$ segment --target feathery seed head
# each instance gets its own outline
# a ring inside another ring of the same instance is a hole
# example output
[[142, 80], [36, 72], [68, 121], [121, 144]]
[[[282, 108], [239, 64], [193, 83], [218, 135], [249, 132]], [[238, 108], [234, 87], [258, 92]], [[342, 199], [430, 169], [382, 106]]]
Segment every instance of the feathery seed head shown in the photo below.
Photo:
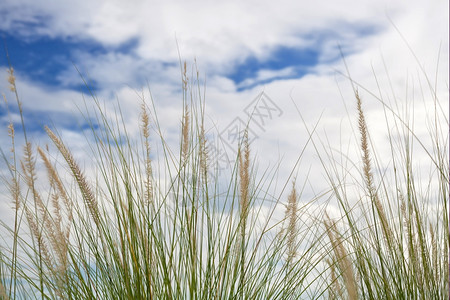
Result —
[[189, 129], [190, 119], [189, 112], [187, 104], [184, 109], [183, 115], [182, 126], [182, 154], [184, 161], [187, 159], [189, 147]]
[[149, 116], [144, 103], [141, 106], [142, 113], [141, 116], [141, 123], [143, 135], [147, 140], [149, 137]]
[[296, 255], [296, 248], [297, 222], [297, 192], [295, 186], [295, 182], [294, 180], [291, 192], [288, 197], [288, 202], [285, 214], [288, 221], [287, 235], [288, 234], [287, 240], [288, 256], [287, 261], [289, 265]]
[[93, 192], [85, 176], [76, 162], [74, 158], [71, 153], [58, 137], [53, 133], [49, 127], [45, 126], [45, 129], [48, 135], [57, 147], [60, 152], [63, 156], [70, 168], [74, 177], [77, 182], [86, 204], [93, 219], [96, 225], [99, 226], [100, 224], [100, 217], [99, 213], [98, 204]]
[[240, 182], [241, 210], [246, 216], [249, 203], [249, 198], [248, 200], [249, 194], [249, 183], [250, 179], [249, 177], [250, 157], [250, 152], [248, 140], [248, 132], [246, 129], [244, 133], [243, 143], [244, 149], [239, 151], [239, 164]]
[[348, 295], [348, 299], [355, 300], [353, 299], [358, 299], [357, 286], [352, 265], [347, 251], [344, 246], [344, 244], [337, 228], [336, 223], [329, 218], [328, 214], [325, 214], [324, 224], [326, 228], [326, 232], [328, 236], [332, 246], [338, 265], [341, 270], [344, 283]]
[[14, 73], [14, 69], [11, 67], [7, 70], [8, 74], [8, 83], [10, 84], [9, 89], [13, 92], [17, 91], [16, 90], [16, 85], [15, 81], [16, 79]]

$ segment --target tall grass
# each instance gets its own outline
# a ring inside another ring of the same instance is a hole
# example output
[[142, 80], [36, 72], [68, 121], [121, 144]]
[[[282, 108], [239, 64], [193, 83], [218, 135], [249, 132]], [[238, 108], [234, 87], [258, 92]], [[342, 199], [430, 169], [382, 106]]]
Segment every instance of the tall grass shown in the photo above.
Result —
[[[204, 121], [206, 101], [200, 88], [183, 64], [182, 69], [182, 113], [180, 117], [180, 140], [178, 149], [170, 148], [162, 132], [153, 100], [141, 96], [140, 137], [134, 140], [128, 132], [118, 103], [115, 114], [108, 115], [95, 95], [91, 97], [95, 111], [86, 109], [85, 117], [90, 126], [88, 141], [95, 171], [84, 170], [56, 128], [44, 127], [52, 146], [35, 145], [28, 140], [21, 102], [11, 66], [8, 80], [15, 97], [15, 104], [21, 119], [20, 125], [11, 121], [7, 129], [11, 140], [11, 154], [2, 153], [9, 173], [3, 175], [13, 206], [14, 221], [12, 225], [2, 222], [2, 243], [0, 247], [0, 299], [296, 299], [313, 298], [348, 299], [442, 299], [448, 297], [448, 192], [448, 133], [442, 124], [448, 125], [448, 120], [435, 99], [435, 111], [430, 114], [430, 143], [422, 142], [414, 132], [412, 121], [404, 118], [381, 99], [386, 118], [391, 157], [379, 157], [371, 140], [362, 97], [355, 89], [355, 119], [359, 144], [360, 162], [342, 160], [346, 153], [337, 154], [327, 142], [320, 144], [313, 131], [310, 137], [329, 182], [329, 190], [340, 211], [340, 218], [330, 217], [326, 212], [308, 212], [308, 203], [300, 208], [295, 179], [287, 198], [269, 193], [276, 176], [268, 171], [259, 177], [246, 130], [241, 138], [234, 166], [229, 171], [227, 182], [220, 180], [209, 151]], [[414, 162], [417, 145], [429, 162], [429, 174], [424, 180]], [[21, 127], [24, 140], [23, 153], [17, 146], [17, 126]], [[274, 220], [276, 208], [286, 205], [284, 220]], [[284, 187], [288, 187], [292, 178], [287, 178]]]
[[[360, 163], [352, 161], [348, 157], [340, 162], [334, 155], [330, 146], [324, 143], [324, 147], [331, 158], [330, 164], [324, 166], [343, 218], [336, 220], [325, 218], [324, 224], [330, 243], [328, 263], [330, 272], [329, 283], [331, 298], [366, 299], [447, 299], [449, 295], [448, 276], [449, 231], [448, 222], [449, 169], [448, 158], [448, 132], [440, 126], [449, 124], [445, 112], [439, 107], [436, 98], [434, 110], [429, 116], [429, 139], [427, 143], [418, 139], [409, 120], [402, 119], [397, 112], [383, 102], [388, 130], [387, 134], [390, 156], [380, 157], [374, 154], [378, 148], [372, 144], [360, 94], [356, 89], [355, 94], [360, 153]], [[350, 165], [358, 166], [359, 174], [354, 174], [346, 168]], [[415, 155], [414, 150], [418, 147], [422, 155]], [[423, 165], [429, 168], [428, 173], [423, 174]], [[414, 161], [420, 157], [420, 163]]]
[[[161, 132], [152, 100], [141, 97], [140, 140], [131, 140], [118, 106], [116, 115], [108, 115], [102, 110], [100, 101], [92, 94], [92, 99], [97, 109], [86, 113], [86, 120], [91, 123], [90, 140], [91, 154], [95, 162], [96, 174], [86, 173], [55, 128], [44, 127], [52, 146], [46, 148], [26, 142], [23, 155], [14, 147], [12, 160], [5, 156], [11, 177], [6, 179], [14, 202], [15, 224], [12, 228], [3, 223], [3, 231], [11, 237], [12, 245], [1, 245], [1, 293], [5, 299], [33, 298], [98, 299], [283, 299], [307, 295], [314, 268], [319, 262], [314, 249], [320, 245], [311, 239], [296, 257], [301, 242], [314, 231], [314, 227], [303, 229], [306, 237], [295, 237], [293, 224], [282, 230], [284, 220], [274, 221], [270, 217], [285, 200], [267, 192], [274, 179], [268, 175], [257, 181], [249, 143], [245, 135], [239, 147], [235, 166], [230, 172], [230, 181], [224, 184], [219, 181], [208, 152], [204, 121], [204, 103], [200, 91], [188, 84], [189, 78], [184, 64], [183, 74], [183, 110], [180, 128], [180, 145], [178, 154], [168, 146]], [[155, 162], [152, 144], [159, 139], [163, 158]], [[291, 224], [300, 218], [299, 211], [292, 207], [288, 213]], [[12, 145], [16, 145], [15, 125], [11, 122], [9, 127]], [[16, 104], [22, 106], [17, 93]], [[15, 81], [10, 81], [16, 91]]]

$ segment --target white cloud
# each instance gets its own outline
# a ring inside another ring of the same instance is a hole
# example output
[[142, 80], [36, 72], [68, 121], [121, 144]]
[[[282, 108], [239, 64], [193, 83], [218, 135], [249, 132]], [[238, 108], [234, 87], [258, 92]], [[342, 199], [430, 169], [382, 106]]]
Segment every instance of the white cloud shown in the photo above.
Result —
[[[185, 2], [175, 1], [165, 1], [160, 3], [153, 1], [79, 1], [67, 2], [51, 1], [3, 1], [3, 20], [0, 29], [13, 32], [18, 29], [20, 34], [34, 35], [35, 33], [52, 37], [69, 37], [77, 39], [92, 39], [106, 45], [114, 46], [131, 39], [138, 40], [139, 45], [136, 51], [143, 59], [177, 62], [178, 55], [175, 43], [175, 37], [180, 45], [181, 54], [189, 60], [196, 57], [209, 64], [214, 68], [226, 69], [233, 66], [230, 62], [242, 61], [250, 55], [260, 58], [267, 57], [276, 47], [285, 46], [306, 47], [315, 41], [317, 33], [324, 31], [330, 33], [328, 39], [354, 39], [352, 31], [361, 26], [382, 29], [387, 26], [386, 11], [394, 18], [406, 14], [410, 7], [418, 6], [421, 1], [341, 1], [337, 2], [329, 1], [323, 5], [311, 5], [311, 1], [228, 1], [224, 2], [194, 1]], [[23, 29], [23, 22], [37, 23], [30, 27]], [[201, 68], [212, 72], [208, 65]]]

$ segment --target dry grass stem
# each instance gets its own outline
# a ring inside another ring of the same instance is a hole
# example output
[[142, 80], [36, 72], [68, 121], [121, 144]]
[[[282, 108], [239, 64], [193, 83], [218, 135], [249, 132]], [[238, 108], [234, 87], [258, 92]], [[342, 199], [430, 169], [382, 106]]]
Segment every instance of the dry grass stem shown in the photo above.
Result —
[[365, 116], [362, 107], [362, 101], [357, 90], [355, 94], [357, 101], [358, 119], [358, 123], [359, 131], [361, 135], [361, 148], [363, 152], [363, 158], [362, 156], [363, 166], [363, 172], [365, 179], [367, 189], [368, 187], [369, 195], [373, 201], [375, 197], [376, 190], [373, 183], [373, 177], [371, 169], [371, 162], [369, 150], [369, 145], [368, 138], [369, 140], [367, 125], [365, 120]]
[[[54, 211], [56, 218], [52, 219], [48, 210], [47, 206], [43, 201], [41, 196], [34, 186], [36, 181], [35, 160], [32, 154], [31, 144], [27, 143], [25, 147], [25, 163], [22, 163], [22, 168], [25, 175], [26, 182], [32, 192], [35, 206], [38, 209], [33, 216], [30, 211], [26, 206], [26, 215], [29, 225], [42, 253], [44, 260], [51, 269], [53, 265], [48, 247], [45, 241], [44, 230], [48, 233], [48, 239], [52, 248], [58, 257], [60, 269], [66, 269], [68, 264], [67, 255], [68, 248], [67, 243], [67, 235], [63, 233], [61, 226], [62, 220], [59, 203], [59, 199], [58, 195], [51, 195], [52, 204], [55, 209]], [[61, 190], [63, 190], [62, 185], [53, 168], [44, 154], [42, 149], [38, 148], [39, 153], [43, 159], [49, 173], [50, 183], [51, 187], [55, 187], [55, 177], [59, 182]], [[39, 228], [39, 218], [42, 223], [42, 228]]]
[[239, 160], [240, 194], [240, 245], [239, 249], [241, 254], [240, 257], [240, 281], [241, 293], [243, 292], [243, 288], [245, 276], [245, 263], [246, 239], [247, 221], [249, 209], [250, 202], [249, 196], [250, 174], [250, 150], [248, 140], [248, 133], [245, 129], [243, 140], [243, 148], [239, 149]]
[[60, 197], [63, 199], [65, 207], [68, 209], [69, 213], [69, 218], [71, 221], [72, 215], [72, 210], [73, 204], [66, 192], [66, 191], [62, 182], [59, 175], [58, 175], [56, 170], [52, 164], [51, 164], [42, 148], [38, 147], [37, 149], [40, 156], [46, 168], [50, 182], [54, 184], [58, 192]]
[[240, 185], [240, 198], [241, 218], [246, 218], [249, 204], [249, 187], [250, 179], [249, 175], [250, 163], [250, 150], [248, 140], [248, 133], [249, 132], [245, 131], [243, 141], [243, 149], [240, 149], [239, 154], [239, 163]]
[[11, 152], [14, 153], [15, 151], [14, 141], [15, 133], [14, 126], [12, 122], [11, 121], [8, 125], [8, 136], [10, 136], [12, 141], [12, 145]]
[[15, 92], [16, 92], [16, 79], [14, 73], [14, 69], [11, 67], [7, 69], [8, 75], [8, 82], [10, 85], [9, 87], [10, 91]]
[[150, 142], [150, 127], [149, 116], [144, 102], [141, 107], [141, 120], [142, 134], [144, 138], [145, 156], [145, 193], [144, 197], [147, 204], [150, 204], [153, 198], [153, 193], [152, 178], [153, 174], [151, 160], [150, 155], [151, 151]]
[[[25, 206], [25, 213], [29, 228], [32, 236], [35, 242], [37, 243], [39, 252], [39, 258], [43, 260], [46, 264], [49, 269], [53, 271], [53, 264], [50, 253], [49, 249], [45, 241], [42, 230], [43, 229], [39, 228], [37, 217], [31, 212], [27, 206]], [[41, 269], [38, 271], [43, 272], [43, 270]], [[42, 266], [38, 267], [41, 268]]]
[[182, 82], [182, 86], [184, 91], [187, 91], [188, 87], [189, 79], [187, 75], [187, 67], [186, 60], [183, 65]]
[[[48, 159], [42, 148], [38, 147], [38, 152], [47, 170], [50, 185], [55, 192], [51, 196], [52, 205], [54, 209], [53, 211], [56, 216], [52, 222], [48, 221], [46, 227], [49, 233], [50, 242], [54, 251], [55, 251], [58, 257], [59, 265], [57, 269], [60, 273], [64, 274], [68, 266], [68, 241], [70, 233], [70, 225], [73, 219], [73, 214], [72, 210], [73, 205], [66, 192], [63, 186], [63, 184], [55, 169]], [[63, 217], [61, 213], [62, 209], [59, 200], [61, 196], [68, 213], [67, 227], [63, 230]]]
[[182, 156], [185, 164], [189, 153], [189, 137], [190, 119], [189, 112], [187, 104], [184, 108], [183, 114], [182, 127]]
[[329, 299], [341, 299], [343, 295], [343, 292], [339, 281], [336, 272], [335, 262], [329, 259], [327, 259], [327, 263], [329, 267], [331, 284], [329, 290]]
[[20, 188], [19, 183], [15, 177], [13, 177], [11, 178], [11, 182], [9, 185], [10, 193], [11, 193], [15, 211], [18, 211], [21, 205], [20, 194]]
[[335, 222], [333, 221], [326, 215], [324, 223], [326, 229], [326, 233], [331, 243], [334, 254], [338, 265], [341, 272], [344, 283], [345, 288], [347, 292], [348, 299], [353, 300], [358, 299], [358, 292], [357, 285], [354, 274], [352, 263], [349, 255], [347, 251], [341, 238]]
[[205, 130], [203, 124], [202, 124], [200, 129], [199, 144], [200, 149], [199, 151], [200, 167], [201, 177], [203, 182], [206, 183], [207, 181], [207, 177], [209, 165], [208, 158], [208, 151], [207, 140], [205, 134]]
[[295, 186], [295, 180], [293, 183], [291, 192], [288, 197], [288, 202], [286, 210], [285, 215], [288, 220], [287, 235], [287, 264], [291, 265], [294, 258], [295, 258], [297, 250], [296, 245], [296, 238], [298, 233], [297, 230], [297, 207], [298, 197], [297, 192]]
[[429, 224], [429, 228], [431, 239], [431, 263], [432, 269], [434, 273], [434, 280], [437, 282], [439, 279], [438, 258], [438, 247], [435, 235], [435, 231], [433, 227], [432, 223]]
[[46, 126], [45, 129], [47, 133], [50, 138], [55, 144], [58, 149], [68, 164], [77, 182], [84, 199], [86, 203], [92, 218], [96, 225], [100, 227], [100, 221], [98, 205], [97, 201], [87, 180], [71, 153], [57, 136]]
[[22, 169], [25, 174], [25, 179], [28, 186], [34, 190], [34, 183], [36, 179], [35, 166], [35, 160], [33, 156], [31, 143], [28, 142], [24, 147], [24, 162], [22, 161], [21, 163]]
[[369, 148], [369, 135], [364, 112], [362, 108], [362, 102], [358, 92], [356, 90], [355, 95], [357, 100], [358, 122], [359, 131], [361, 136], [361, 147], [363, 154], [362, 160], [363, 162], [363, 172], [367, 189], [368, 189], [369, 196], [376, 208], [379, 219], [380, 217], [385, 244], [388, 245], [392, 244], [394, 236], [390, 227], [386, 213], [376, 190], [373, 178], [371, 163], [370, 153]]

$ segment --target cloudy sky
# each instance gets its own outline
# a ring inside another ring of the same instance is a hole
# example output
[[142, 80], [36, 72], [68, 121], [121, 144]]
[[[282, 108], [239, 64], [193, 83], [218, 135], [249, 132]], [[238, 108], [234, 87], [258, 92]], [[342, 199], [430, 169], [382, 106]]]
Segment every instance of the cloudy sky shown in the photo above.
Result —
[[[28, 128], [35, 144], [43, 144], [43, 124], [55, 126], [82, 160], [85, 139], [80, 131], [87, 126], [77, 107], [83, 107], [83, 96], [87, 91], [79, 72], [85, 78], [100, 100], [113, 107], [118, 101], [131, 134], [137, 133], [140, 100], [136, 93], [150, 86], [162, 127], [168, 141], [176, 147], [179, 134], [182, 103], [180, 61], [187, 61], [189, 76], [198, 70], [207, 105], [206, 117], [211, 140], [221, 138], [228, 155], [232, 156], [236, 145], [231, 134], [236, 126], [249, 120], [249, 111], [257, 105], [256, 115], [249, 124], [253, 139], [252, 152], [261, 170], [280, 164], [280, 181], [285, 182], [298, 156], [308, 140], [306, 125], [310, 130], [314, 125], [322, 141], [326, 140], [337, 149], [355, 139], [350, 129], [354, 127], [355, 105], [349, 74], [359, 88], [368, 117], [369, 128], [375, 141], [382, 141], [387, 136], [382, 130], [383, 108], [377, 98], [399, 107], [414, 106], [414, 114], [419, 121], [433, 104], [432, 93], [436, 94], [443, 111], [448, 112], [448, 0], [422, 1], [418, 0], [264, 1], [147, 1], [141, 0], [119, 1], [2, 0], [0, 4], [0, 32], [16, 74], [18, 91], [22, 101]], [[308, 171], [312, 183], [324, 182], [314, 148], [309, 144], [304, 154], [297, 176], [303, 181]], [[17, 122], [17, 110], [12, 109], [8, 116], [3, 100], [0, 109], [0, 143], [5, 152], [10, 145], [6, 129], [10, 117]], [[8, 88], [6, 67], [8, 63], [3, 45], [0, 51], [0, 88], [10, 103], [15, 99]], [[426, 124], [417, 124], [418, 134], [426, 134]], [[311, 195], [322, 187], [310, 185]], [[344, 66], [343, 56], [348, 68], [348, 74]]]

